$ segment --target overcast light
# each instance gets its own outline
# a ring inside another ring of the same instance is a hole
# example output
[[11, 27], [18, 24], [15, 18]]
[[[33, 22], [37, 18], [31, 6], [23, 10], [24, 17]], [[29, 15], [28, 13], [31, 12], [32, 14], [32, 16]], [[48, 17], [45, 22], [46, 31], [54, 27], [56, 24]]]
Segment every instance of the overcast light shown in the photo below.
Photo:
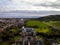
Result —
[[34, 11], [43, 10], [49, 10], [60, 11], [60, 0], [0, 0], [0, 11], [4, 11], [17, 10], [36, 10]]

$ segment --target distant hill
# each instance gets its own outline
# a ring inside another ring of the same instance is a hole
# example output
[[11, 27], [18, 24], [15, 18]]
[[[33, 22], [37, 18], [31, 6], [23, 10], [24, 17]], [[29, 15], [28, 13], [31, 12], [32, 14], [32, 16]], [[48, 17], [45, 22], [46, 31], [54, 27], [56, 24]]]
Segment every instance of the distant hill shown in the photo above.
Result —
[[46, 16], [38, 18], [38, 20], [43, 21], [60, 21], [60, 15], [49, 15], [51, 16]]

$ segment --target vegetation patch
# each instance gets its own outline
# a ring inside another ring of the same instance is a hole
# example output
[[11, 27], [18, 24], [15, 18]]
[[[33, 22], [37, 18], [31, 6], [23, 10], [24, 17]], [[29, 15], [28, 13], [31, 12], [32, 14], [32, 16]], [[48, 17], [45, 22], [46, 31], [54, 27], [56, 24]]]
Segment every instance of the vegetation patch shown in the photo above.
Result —
[[45, 23], [51, 26], [60, 30], [60, 21], [49, 21], [51, 22], [47, 22]]
[[47, 33], [50, 32], [51, 29], [48, 25], [36, 20], [30, 20], [28, 21], [27, 21], [26, 25], [27, 27], [31, 27], [35, 29], [36, 33], [37, 32]]

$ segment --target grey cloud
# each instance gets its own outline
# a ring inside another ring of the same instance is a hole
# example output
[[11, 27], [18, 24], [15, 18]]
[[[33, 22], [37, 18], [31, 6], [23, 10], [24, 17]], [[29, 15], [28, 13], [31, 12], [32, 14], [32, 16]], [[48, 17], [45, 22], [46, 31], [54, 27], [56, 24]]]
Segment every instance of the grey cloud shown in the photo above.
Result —
[[59, 8], [60, 10], [60, 0], [57, 0], [57, 1], [53, 3], [54, 2], [48, 2], [37, 4], [31, 4], [34, 6], [39, 6], [48, 7]]

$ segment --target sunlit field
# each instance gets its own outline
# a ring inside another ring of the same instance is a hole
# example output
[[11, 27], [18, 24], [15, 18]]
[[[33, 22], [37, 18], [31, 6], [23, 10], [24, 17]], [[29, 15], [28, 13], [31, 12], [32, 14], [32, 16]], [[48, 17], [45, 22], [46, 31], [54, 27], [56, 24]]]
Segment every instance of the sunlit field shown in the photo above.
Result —
[[26, 26], [31, 28], [31, 27], [35, 29], [35, 32], [40, 32], [38, 33], [42, 32], [40, 33], [46, 33], [50, 32], [51, 28], [46, 24], [45, 24], [42, 22], [34, 20], [29, 20], [28, 22], [27, 20]]

